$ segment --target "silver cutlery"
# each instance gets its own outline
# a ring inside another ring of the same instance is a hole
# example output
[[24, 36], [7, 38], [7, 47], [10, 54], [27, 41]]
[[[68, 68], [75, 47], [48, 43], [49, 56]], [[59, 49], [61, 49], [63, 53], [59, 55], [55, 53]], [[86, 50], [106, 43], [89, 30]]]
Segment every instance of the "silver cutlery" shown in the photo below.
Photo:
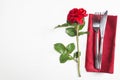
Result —
[[93, 16], [93, 28], [95, 32], [96, 38], [96, 42], [95, 55], [95, 68], [98, 69], [100, 68], [99, 61], [99, 57], [98, 59], [99, 55], [99, 46], [98, 33], [99, 28], [100, 30], [100, 25], [101, 13], [99, 12], [95, 12], [95, 14]]
[[99, 61], [99, 69], [101, 69], [102, 58], [103, 48], [103, 44], [105, 32], [106, 25], [107, 19], [108, 10], [107, 12], [106, 10], [102, 17], [100, 23], [100, 38], [101, 36], [100, 49], [99, 58], [98, 63]]

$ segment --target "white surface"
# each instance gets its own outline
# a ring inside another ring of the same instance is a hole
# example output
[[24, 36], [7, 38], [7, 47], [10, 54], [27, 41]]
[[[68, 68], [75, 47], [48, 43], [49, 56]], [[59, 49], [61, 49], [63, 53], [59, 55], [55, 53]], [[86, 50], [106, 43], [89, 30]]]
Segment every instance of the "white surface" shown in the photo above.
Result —
[[[81, 80], [119, 80], [120, 78], [119, 74], [120, 72], [120, 48], [119, 50], [120, 46], [119, 44], [120, 38], [119, 34], [120, 30], [119, 25], [120, 27], [120, 22], [118, 18], [117, 32], [116, 39], [115, 61], [115, 63], [114, 74], [101, 74], [86, 72], [85, 67], [85, 59], [86, 41], [86, 37], [85, 35], [81, 37], [80, 38], [80, 46], [82, 54], [81, 57], [81, 71], [82, 77], [80, 78], [77, 77], [77, 70], [75, 62], [71, 61], [64, 64], [60, 64], [59, 61], [59, 55], [53, 48], [53, 44], [57, 42], [62, 42], [66, 44], [70, 42], [75, 42], [75, 39], [69, 37], [65, 34], [64, 29], [59, 29], [53, 30], [54, 26], [61, 24], [65, 22], [68, 11], [72, 9], [73, 8], [81, 8], [81, 7], [86, 9], [88, 13], [93, 13], [96, 11], [103, 11], [108, 10], [110, 15], [111, 14], [120, 16], [120, 8], [118, 8], [119, 4], [119, 0], [91, 0], [93, 1], [87, 0], [0, 0], [0, 80]], [[88, 17], [84, 20], [86, 20], [86, 25], [84, 29], [85, 30], [87, 30], [87, 23]]]

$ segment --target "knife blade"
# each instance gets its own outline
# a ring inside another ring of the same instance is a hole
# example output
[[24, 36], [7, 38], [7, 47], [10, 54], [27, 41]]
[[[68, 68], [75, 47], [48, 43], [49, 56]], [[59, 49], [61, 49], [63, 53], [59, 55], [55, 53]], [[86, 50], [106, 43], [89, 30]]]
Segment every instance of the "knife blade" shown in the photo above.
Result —
[[104, 37], [106, 24], [107, 20], [107, 15], [108, 11], [105, 11], [105, 12], [100, 22], [100, 31], [101, 37]]
[[102, 58], [103, 48], [103, 43], [104, 39], [105, 31], [106, 26], [107, 18], [108, 11], [104, 11], [106, 12], [104, 13], [102, 18], [100, 22], [100, 35], [101, 39], [100, 44], [100, 51], [98, 59], [99, 63], [99, 69], [101, 69], [102, 62]]

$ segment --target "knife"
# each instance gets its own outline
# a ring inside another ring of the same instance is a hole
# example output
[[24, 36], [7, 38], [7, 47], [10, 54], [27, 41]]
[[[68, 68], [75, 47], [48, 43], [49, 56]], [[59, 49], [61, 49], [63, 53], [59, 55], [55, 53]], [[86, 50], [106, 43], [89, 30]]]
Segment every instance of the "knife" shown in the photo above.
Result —
[[104, 39], [105, 31], [106, 26], [107, 18], [108, 11], [104, 11], [106, 12], [104, 13], [102, 18], [100, 22], [100, 35], [101, 39], [100, 46], [100, 51], [98, 59], [99, 63], [99, 69], [101, 69], [102, 62], [102, 58], [103, 48], [103, 43]]

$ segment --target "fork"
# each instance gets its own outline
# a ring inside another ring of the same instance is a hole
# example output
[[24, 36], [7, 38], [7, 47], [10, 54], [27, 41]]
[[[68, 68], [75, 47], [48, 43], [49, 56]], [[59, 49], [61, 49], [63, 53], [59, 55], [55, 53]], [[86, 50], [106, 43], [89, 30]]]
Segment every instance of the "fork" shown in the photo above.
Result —
[[96, 42], [95, 55], [95, 67], [96, 69], [100, 69], [99, 60], [99, 45], [98, 36], [98, 32], [100, 28], [100, 24], [101, 14], [100, 12], [95, 12], [95, 14], [93, 16], [93, 28], [95, 32], [96, 38]]

